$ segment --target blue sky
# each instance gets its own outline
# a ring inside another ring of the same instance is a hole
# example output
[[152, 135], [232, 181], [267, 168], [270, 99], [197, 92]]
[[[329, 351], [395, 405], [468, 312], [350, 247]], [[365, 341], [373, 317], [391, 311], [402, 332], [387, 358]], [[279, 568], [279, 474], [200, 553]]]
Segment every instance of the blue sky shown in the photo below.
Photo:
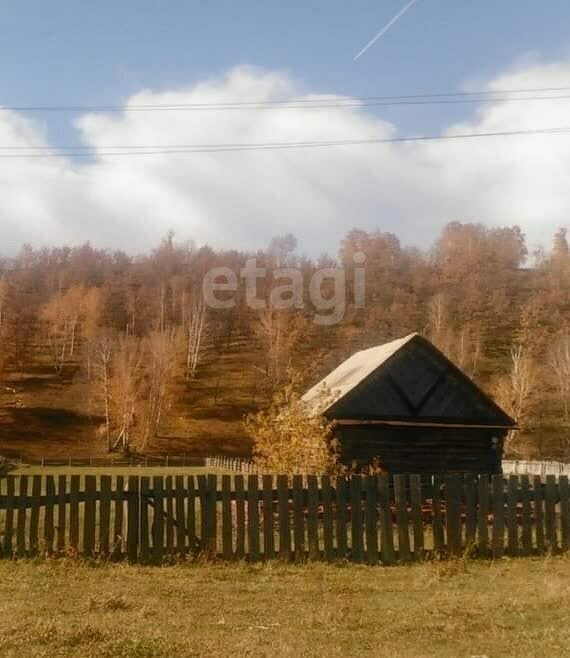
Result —
[[[242, 64], [286, 71], [315, 91], [355, 95], [403, 94], [458, 90], [468, 80], [485, 79], [530, 53], [545, 59], [569, 53], [570, 3], [560, 0], [479, 0], [467, 3], [450, 0], [420, 0], [388, 33], [355, 64], [352, 57], [404, 4], [403, 0], [361, 0], [355, 4], [340, 0], [294, 0], [287, 2], [252, 0], [163, 1], [87, 0], [4, 0], [0, 29], [0, 47], [5, 66], [0, 67], [0, 104], [99, 104], [120, 102], [141, 88], [163, 89], [192, 83]], [[384, 115], [405, 129], [427, 130], [470, 112], [466, 107], [421, 107], [382, 111]], [[42, 116], [55, 139], [70, 141], [69, 115]]]
[[[570, 101], [449, 105], [298, 112], [173, 114], [29, 113], [0, 110], [0, 149], [87, 144], [93, 151], [89, 162], [48, 152], [49, 158], [38, 160], [0, 158], [0, 252], [13, 251], [23, 242], [91, 242], [134, 251], [148, 249], [171, 227], [180, 237], [227, 247], [260, 247], [276, 234], [291, 231], [299, 236], [302, 249], [312, 254], [335, 251], [345, 232], [354, 227], [395, 231], [405, 243], [426, 246], [448, 220], [481, 221], [489, 225], [520, 224], [532, 244], [549, 241], [555, 229], [570, 217], [570, 136], [509, 138], [466, 143], [360, 147], [291, 152], [112, 159], [97, 151], [108, 145], [285, 141], [385, 137], [397, 134], [522, 130], [569, 125]], [[475, 2], [420, 0], [356, 63], [352, 58], [404, 4], [405, 0], [318, 1], [216, 1], [4, 0], [0, 17], [0, 105], [121, 105], [136, 96], [137, 102], [176, 103], [266, 99], [325, 93], [365, 96], [431, 93], [483, 88], [492, 83], [497, 88], [568, 87], [570, 78], [570, 3], [559, 0], [479, 0]]]

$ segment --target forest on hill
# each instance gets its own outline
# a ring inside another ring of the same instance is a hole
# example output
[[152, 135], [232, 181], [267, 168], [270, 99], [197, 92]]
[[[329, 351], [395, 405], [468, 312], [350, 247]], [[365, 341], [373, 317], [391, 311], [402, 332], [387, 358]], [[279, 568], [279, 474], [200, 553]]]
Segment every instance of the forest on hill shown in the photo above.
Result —
[[[309, 259], [298, 254], [294, 236], [275, 237], [266, 249], [255, 252], [223, 251], [176, 241], [170, 233], [152, 253], [136, 256], [96, 249], [89, 245], [36, 249], [24, 245], [17, 256], [0, 260], [0, 454], [27, 457], [97, 455], [109, 450], [202, 455], [223, 452], [246, 455], [251, 448], [242, 423], [245, 413], [264, 407], [294, 369], [307, 388], [352, 352], [420, 330], [517, 418], [521, 430], [508, 445], [512, 455], [570, 460], [570, 257], [565, 228], [557, 231], [550, 249], [529, 254], [523, 233], [518, 226], [491, 228], [478, 224], [453, 222], [444, 227], [434, 244], [424, 250], [405, 247], [392, 232], [352, 230], [340, 243], [338, 255]], [[214, 306], [204, 299], [203, 282], [215, 268], [228, 268], [235, 273], [236, 287], [219, 285]], [[273, 303], [276, 289], [283, 295], [284, 268], [296, 271], [301, 287], [292, 305]], [[255, 304], [242, 280], [251, 259], [267, 273], [257, 278]], [[316, 322], [313, 281], [318, 281], [318, 295], [334, 321]], [[325, 276], [333, 268], [342, 268], [342, 280]]]

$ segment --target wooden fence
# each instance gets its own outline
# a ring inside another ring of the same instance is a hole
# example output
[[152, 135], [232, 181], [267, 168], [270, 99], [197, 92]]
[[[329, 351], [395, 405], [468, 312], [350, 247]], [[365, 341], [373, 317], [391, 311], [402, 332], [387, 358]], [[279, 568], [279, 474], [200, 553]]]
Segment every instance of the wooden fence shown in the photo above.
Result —
[[505, 475], [516, 474], [514, 475], [524, 474], [545, 476], [548, 475], [563, 475], [570, 476], [570, 464], [561, 462], [551, 461], [527, 460], [503, 460], [502, 465], [502, 470]]
[[374, 564], [423, 559], [436, 555], [460, 555], [467, 549], [480, 556], [540, 554], [570, 550], [570, 491], [568, 478], [512, 476], [506, 480], [501, 476], [381, 476], [327, 477], [306, 476], [306, 487], [302, 476], [212, 475], [163, 477], [59, 476], [21, 476], [6, 476], [0, 480], [0, 545], [3, 557], [72, 554], [155, 564], [177, 556], [200, 555], [218, 559], [349, 560]]
[[256, 474], [259, 472], [254, 462], [250, 460], [238, 457], [220, 456], [210, 456], [205, 458], [205, 464], [206, 468], [209, 468], [247, 474]]

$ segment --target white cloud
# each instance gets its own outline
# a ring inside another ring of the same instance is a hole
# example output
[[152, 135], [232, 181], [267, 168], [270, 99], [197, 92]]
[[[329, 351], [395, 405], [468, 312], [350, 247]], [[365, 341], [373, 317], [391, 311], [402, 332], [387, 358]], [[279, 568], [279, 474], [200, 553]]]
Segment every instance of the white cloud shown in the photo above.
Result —
[[[96, 156], [88, 163], [56, 156], [44, 159], [0, 159], [0, 252], [12, 252], [23, 240], [38, 244], [89, 241], [99, 246], [120, 247], [135, 253], [153, 246], [170, 227], [181, 238], [226, 247], [260, 247], [276, 234], [291, 231], [299, 237], [302, 249], [314, 255], [324, 250], [335, 251], [344, 233], [354, 227], [395, 231], [406, 243], [421, 244], [431, 241], [441, 226], [451, 219], [476, 220], [492, 225], [520, 223], [531, 242], [549, 239], [554, 230], [570, 218], [570, 135], [510, 137], [445, 143], [372, 145], [279, 151], [109, 157], [103, 154], [109, 146], [271, 142], [388, 137], [398, 134], [395, 126], [362, 108], [278, 109], [253, 111], [134, 112], [84, 115], [76, 124], [84, 144], [91, 146]], [[193, 87], [158, 93], [144, 90], [129, 100], [129, 104], [182, 104], [315, 97], [283, 73], [237, 68], [222, 79], [203, 82]], [[499, 131], [570, 125], [567, 117], [570, 101], [540, 101], [524, 103], [492, 103], [476, 109], [471, 120], [444, 128], [444, 133]], [[488, 89], [564, 87], [570, 73], [570, 61], [547, 64], [528, 62], [489, 81]], [[48, 146], [40, 125], [12, 112], [0, 111], [0, 146]]]

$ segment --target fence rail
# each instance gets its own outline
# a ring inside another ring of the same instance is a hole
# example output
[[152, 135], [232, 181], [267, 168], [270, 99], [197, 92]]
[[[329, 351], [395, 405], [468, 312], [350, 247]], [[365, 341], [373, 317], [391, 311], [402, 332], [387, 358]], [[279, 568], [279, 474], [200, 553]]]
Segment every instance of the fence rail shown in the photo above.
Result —
[[0, 546], [3, 557], [71, 554], [158, 564], [167, 559], [201, 554], [211, 558], [261, 560], [349, 560], [374, 564], [424, 559], [433, 555], [458, 555], [468, 549], [479, 555], [527, 555], [570, 550], [570, 490], [568, 477], [512, 476], [505, 480], [501, 475], [391, 476], [316, 477], [302, 476], [241, 475], [156, 476], [152, 477], [70, 476], [6, 476], [0, 480]]

